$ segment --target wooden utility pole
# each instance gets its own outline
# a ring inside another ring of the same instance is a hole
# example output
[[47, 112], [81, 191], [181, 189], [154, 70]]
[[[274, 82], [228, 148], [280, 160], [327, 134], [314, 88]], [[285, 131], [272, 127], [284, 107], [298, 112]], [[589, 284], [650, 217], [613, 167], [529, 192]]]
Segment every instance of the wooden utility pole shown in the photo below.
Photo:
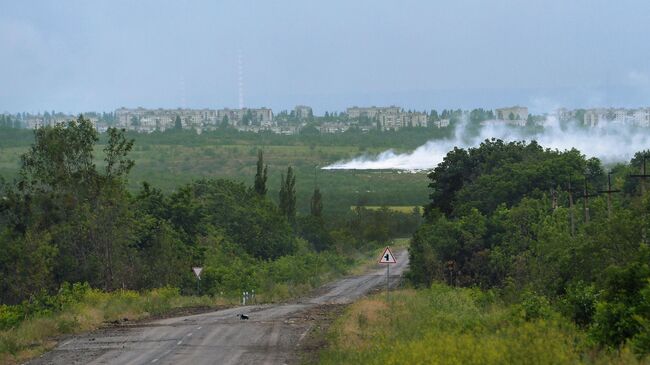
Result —
[[575, 236], [575, 222], [573, 204], [573, 195], [574, 189], [572, 188], [571, 181], [571, 177], [569, 177], [568, 189], [567, 190], [569, 197], [569, 203], [571, 231], [571, 237]]
[[[645, 195], [645, 185], [646, 179], [650, 176], [646, 171], [646, 165], [647, 155], [644, 155], [643, 158], [642, 173], [640, 174], [632, 174], [629, 176], [633, 178], [637, 178], [641, 179], [641, 193], [642, 199]], [[642, 228], [642, 240], [644, 244], [647, 242], [646, 236], [648, 236], [644, 225]], [[645, 212], [643, 221], [647, 221]]]
[[611, 219], [612, 211], [612, 205], [611, 194], [620, 192], [620, 190], [614, 190], [612, 189], [611, 178], [611, 172], [608, 172], [608, 181], [607, 190], [602, 190], [598, 192], [601, 193], [606, 193], [607, 195], [608, 218]]
[[633, 174], [629, 175], [630, 177], [637, 178], [641, 179], [641, 196], [645, 195], [645, 182], [648, 177], [650, 177], [650, 175], [646, 173], [646, 162], [647, 156], [644, 155], [643, 158], [642, 173], [640, 174]]
[[597, 196], [597, 194], [589, 194], [587, 188], [587, 182], [586, 177], [584, 183], [583, 202], [583, 207], [585, 219], [585, 223], [588, 223], [590, 218], [589, 213], [589, 198]]

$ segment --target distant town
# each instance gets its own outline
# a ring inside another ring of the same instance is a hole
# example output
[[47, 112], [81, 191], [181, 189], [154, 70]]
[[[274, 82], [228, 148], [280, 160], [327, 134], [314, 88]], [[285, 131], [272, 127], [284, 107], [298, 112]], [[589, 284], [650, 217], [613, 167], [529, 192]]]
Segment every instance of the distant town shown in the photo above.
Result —
[[[387, 131], [395, 131], [405, 128], [445, 128], [464, 118], [471, 122], [485, 124], [506, 124], [515, 126], [544, 125], [547, 115], [535, 116], [529, 113], [527, 107], [517, 106], [489, 110], [475, 109], [471, 111], [451, 110], [444, 110], [439, 114], [435, 109], [428, 112], [407, 110], [398, 106], [376, 107], [348, 107], [345, 112], [327, 112], [320, 116], [315, 116], [311, 107], [298, 104], [291, 112], [284, 110], [275, 115], [270, 108], [210, 109], [172, 109], [120, 108], [108, 113], [89, 112], [82, 115], [90, 120], [99, 132], [104, 132], [111, 126], [141, 133], [161, 132], [176, 129], [190, 129], [199, 133], [218, 130], [222, 128], [233, 128], [240, 131], [257, 133], [264, 132], [287, 135], [297, 134], [308, 129], [322, 133], [342, 133], [354, 128], [366, 133], [372, 130]], [[561, 108], [553, 112], [559, 121], [573, 121], [587, 127], [596, 127], [612, 124], [633, 125], [643, 127], [650, 127], [650, 108], [627, 109], [621, 108], [565, 109]], [[35, 114], [26, 113], [10, 114], [0, 114], [0, 126], [19, 128], [35, 129], [46, 126], [51, 126], [73, 119], [77, 116], [53, 111]]]

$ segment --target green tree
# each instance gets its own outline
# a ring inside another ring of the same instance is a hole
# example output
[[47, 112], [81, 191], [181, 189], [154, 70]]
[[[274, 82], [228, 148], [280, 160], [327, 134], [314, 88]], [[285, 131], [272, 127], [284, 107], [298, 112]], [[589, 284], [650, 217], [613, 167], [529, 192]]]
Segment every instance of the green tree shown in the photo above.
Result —
[[[9, 237], [14, 237], [14, 243], [24, 242], [25, 250], [35, 249], [26, 235], [39, 238], [44, 243], [34, 252], [56, 252], [56, 258], [51, 260], [53, 268], [43, 267], [44, 272], [51, 272], [52, 288], [63, 282], [87, 281], [92, 285], [110, 289], [131, 283], [131, 276], [134, 271], [132, 263], [128, 258], [133, 256], [133, 249], [129, 244], [132, 238], [132, 223], [129, 199], [125, 186], [126, 176], [134, 163], [126, 157], [134, 142], [125, 139], [124, 132], [113, 129], [108, 131], [108, 141], [104, 149], [106, 165], [104, 173], [100, 173], [95, 166], [93, 152], [98, 135], [91, 123], [81, 115], [76, 120], [50, 127], [40, 128], [34, 132], [35, 142], [21, 158], [22, 164], [16, 191], [7, 194], [10, 205], [9, 215], [0, 218], [13, 233]], [[23, 271], [24, 275], [37, 279], [40, 274]], [[23, 252], [28, 257], [32, 253]], [[45, 262], [51, 262], [41, 258]]]
[[176, 115], [174, 125], [174, 129], [179, 130], [183, 129], [182, 128], [182, 123], [181, 119], [179, 115]]
[[321, 217], [322, 215], [323, 205], [322, 200], [322, 196], [318, 187], [317, 186], [314, 190], [311, 200], [310, 208], [310, 212], [312, 216], [317, 217]]
[[295, 186], [296, 178], [293, 172], [293, 169], [290, 165], [287, 170], [286, 177], [283, 173], [281, 176], [281, 185], [279, 195], [279, 203], [280, 211], [287, 217], [290, 222], [295, 222], [296, 212], [296, 195]]
[[109, 128], [107, 132], [108, 136], [108, 141], [106, 146], [104, 149], [106, 166], [105, 167], [105, 176], [109, 179], [122, 179], [126, 177], [134, 165], [134, 161], [128, 158], [127, 158], [132, 149], [134, 144], [134, 140], [126, 138], [124, 129], [120, 130], [113, 128]]
[[87, 193], [94, 187], [97, 179], [97, 173], [93, 159], [93, 151], [94, 145], [98, 140], [98, 134], [90, 122], [81, 115], [77, 120], [51, 127], [40, 128], [35, 131], [35, 142], [26, 154], [21, 157], [22, 166], [20, 172], [21, 187], [25, 190], [58, 193], [65, 192], [79, 198], [80, 194]]
[[257, 194], [261, 196], [265, 196], [267, 192], [266, 184], [268, 175], [268, 165], [264, 165], [263, 151], [259, 149], [258, 154], [257, 168], [254, 183], [254, 190]]

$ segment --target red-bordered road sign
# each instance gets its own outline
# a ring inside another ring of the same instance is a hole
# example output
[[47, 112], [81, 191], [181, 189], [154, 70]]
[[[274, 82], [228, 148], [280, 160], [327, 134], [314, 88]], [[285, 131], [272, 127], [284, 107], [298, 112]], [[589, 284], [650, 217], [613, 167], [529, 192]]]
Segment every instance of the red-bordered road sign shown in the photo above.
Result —
[[390, 264], [395, 264], [397, 263], [395, 257], [391, 251], [390, 250], [389, 246], [387, 246], [384, 251], [381, 257], [380, 258], [379, 263]]

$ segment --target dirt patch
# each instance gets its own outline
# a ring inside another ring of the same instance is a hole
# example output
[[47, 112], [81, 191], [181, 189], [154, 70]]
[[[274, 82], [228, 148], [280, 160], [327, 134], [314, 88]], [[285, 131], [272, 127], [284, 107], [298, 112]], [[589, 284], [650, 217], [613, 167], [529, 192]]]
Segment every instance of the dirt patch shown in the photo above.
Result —
[[123, 319], [104, 322], [100, 328], [123, 327], [139, 326], [146, 323], [158, 320], [176, 317], [180, 317], [206, 313], [226, 309], [233, 307], [232, 305], [218, 305], [214, 306], [195, 306], [174, 308], [159, 314], [151, 315], [138, 319], [121, 318]]
[[344, 313], [349, 304], [330, 304], [328, 305], [320, 305], [303, 313], [306, 320], [311, 321], [311, 327], [305, 336], [299, 344], [297, 351], [299, 361], [295, 364], [318, 364], [320, 351], [328, 345], [328, 340], [327, 335], [330, 327], [334, 321]]

